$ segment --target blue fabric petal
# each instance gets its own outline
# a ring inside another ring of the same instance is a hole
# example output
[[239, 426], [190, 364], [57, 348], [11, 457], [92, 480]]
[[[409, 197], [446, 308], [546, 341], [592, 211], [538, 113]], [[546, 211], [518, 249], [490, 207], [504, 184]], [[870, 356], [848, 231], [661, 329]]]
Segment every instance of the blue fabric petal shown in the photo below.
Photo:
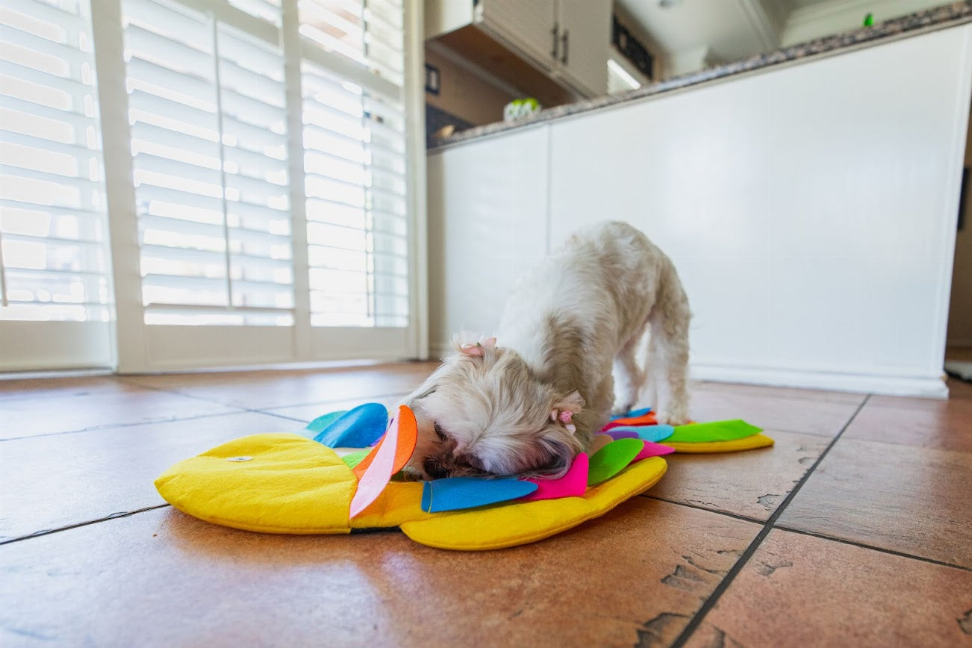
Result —
[[634, 418], [646, 415], [651, 411], [650, 407], [633, 410], [625, 414], [612, 416], [610, 420], [615, 420], [621, 418]]
[[318, 434], [314, 440], [328, 447], [341, 447], [366, 448], [376, 441], [385, 433], [388, 423], [388, 414], [386, 409], [383, 405], [376, 403], [367, 403], [345, 413]]
[[674, 428], [669, 425], [651, 425], [647, 426], [617, 426], [604, 433], [608, 435], [617, 434], [619, 439], [623, 433], [634, 433], [642, 440], [654, 442], [660, 442], [670, 437], [674, 432]]
[[308, 424], [305, 429], [314, 432], [319, 432], [324, 430], [347, 412], [346, 410], [345, 410], [328, 413], [318, 417]]
[[491, 479], [472, 477], [455, 477], [424, 482], [421, 508], [427, 512], [436, 512], [466, 509], [512, 500], [528, 495], [537, 490], [538, 484], [513, 478]]

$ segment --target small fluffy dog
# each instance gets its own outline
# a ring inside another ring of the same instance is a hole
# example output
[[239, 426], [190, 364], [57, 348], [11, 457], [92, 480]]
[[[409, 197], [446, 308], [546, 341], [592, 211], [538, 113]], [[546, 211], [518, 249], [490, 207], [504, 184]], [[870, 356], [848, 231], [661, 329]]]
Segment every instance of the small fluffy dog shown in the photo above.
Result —
[[[455, 352], [405, 402], [414, 412], [418, 425], [418, 444], [405, 471], [422, 480], [465, 475], [541, 475], [556, 477], [565, 473], [577, 453], [587, 450], [598, 431], [607, 423], [612, 412], [627, 412], [636, 403], [647, 380], [650, 399], [660, 423], [681, 424], [688, 420], [687, 380], [689, 304], [671, 260], [642, 233], [626, 223], [608, 222], [575, 233], [564, 246], [547, 257], [540, 266], [519, 280], [504, 310], [497, 337], [477, 341], [454, 339]], [[645, 364], [637, 358], [647, 329], [650, 333]]]

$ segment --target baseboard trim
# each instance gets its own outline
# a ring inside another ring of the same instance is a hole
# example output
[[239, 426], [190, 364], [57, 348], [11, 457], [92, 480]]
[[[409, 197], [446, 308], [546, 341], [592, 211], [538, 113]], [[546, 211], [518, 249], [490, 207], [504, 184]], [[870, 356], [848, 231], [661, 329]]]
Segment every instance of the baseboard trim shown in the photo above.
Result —
[[948, 398], [948, 389], [943, 376], [938, 378], [922, 378], [860, 374], [848, 374], [825, 372], [753, 368], [732, 368], [700, 364], [691, 366], [691, 376], [693, 380], [737, 383], [770, 386], [815, 389], [898, 396], [908, 396], [941, 399]]

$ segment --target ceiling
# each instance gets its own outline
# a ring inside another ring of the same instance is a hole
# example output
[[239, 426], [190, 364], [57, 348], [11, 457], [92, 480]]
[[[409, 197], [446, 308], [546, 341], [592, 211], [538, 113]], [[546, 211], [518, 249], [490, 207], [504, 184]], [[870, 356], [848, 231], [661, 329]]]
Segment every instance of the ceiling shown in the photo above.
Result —
[[[781, 46], [858, 27], [867, 13], [873, 10], [876, 19], [881, 20], [944, 3], [949, 0], [664, 0], [615, 0], [616, 12], [635, 28], [642, 31], [654, 48], [673, 60], [680, 59], [684, 68], [685, 53], [700, 68], [707, 62], [730, 61], [773, 50]], [[689, 69], [677, 69], [670, 72], [681, 73]]]

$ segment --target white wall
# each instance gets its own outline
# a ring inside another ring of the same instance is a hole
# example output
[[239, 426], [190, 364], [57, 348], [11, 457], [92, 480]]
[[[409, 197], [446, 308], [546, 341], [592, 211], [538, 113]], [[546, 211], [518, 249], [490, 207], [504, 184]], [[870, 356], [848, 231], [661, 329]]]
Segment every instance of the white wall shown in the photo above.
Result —
[[972, 79], [972, 26], [959, 27], [559, 121], [550, 125], [451, 148], [429, 156], [433, 351], [460, 325], [490, 331], [514, 276], [543, 249], [580, 225], [608, 218], [623, 218], [642, 228], [674, 258], [695, 311], [692, 358], [694, 377], [890, 393], [944, 395], [941, 377], [958, 192]]
[[489, 333], [497, 326], [501, 308], [516, 278], [528, 269], [547, 249], [547, 222], [549, 129], [534, 129], [453, 149], [443, 155], [430, 155], [428, 162], [429, 273], [430, 279], [430, 334], [433, 355], [441, 354], [452, 335], [461, 331]]

